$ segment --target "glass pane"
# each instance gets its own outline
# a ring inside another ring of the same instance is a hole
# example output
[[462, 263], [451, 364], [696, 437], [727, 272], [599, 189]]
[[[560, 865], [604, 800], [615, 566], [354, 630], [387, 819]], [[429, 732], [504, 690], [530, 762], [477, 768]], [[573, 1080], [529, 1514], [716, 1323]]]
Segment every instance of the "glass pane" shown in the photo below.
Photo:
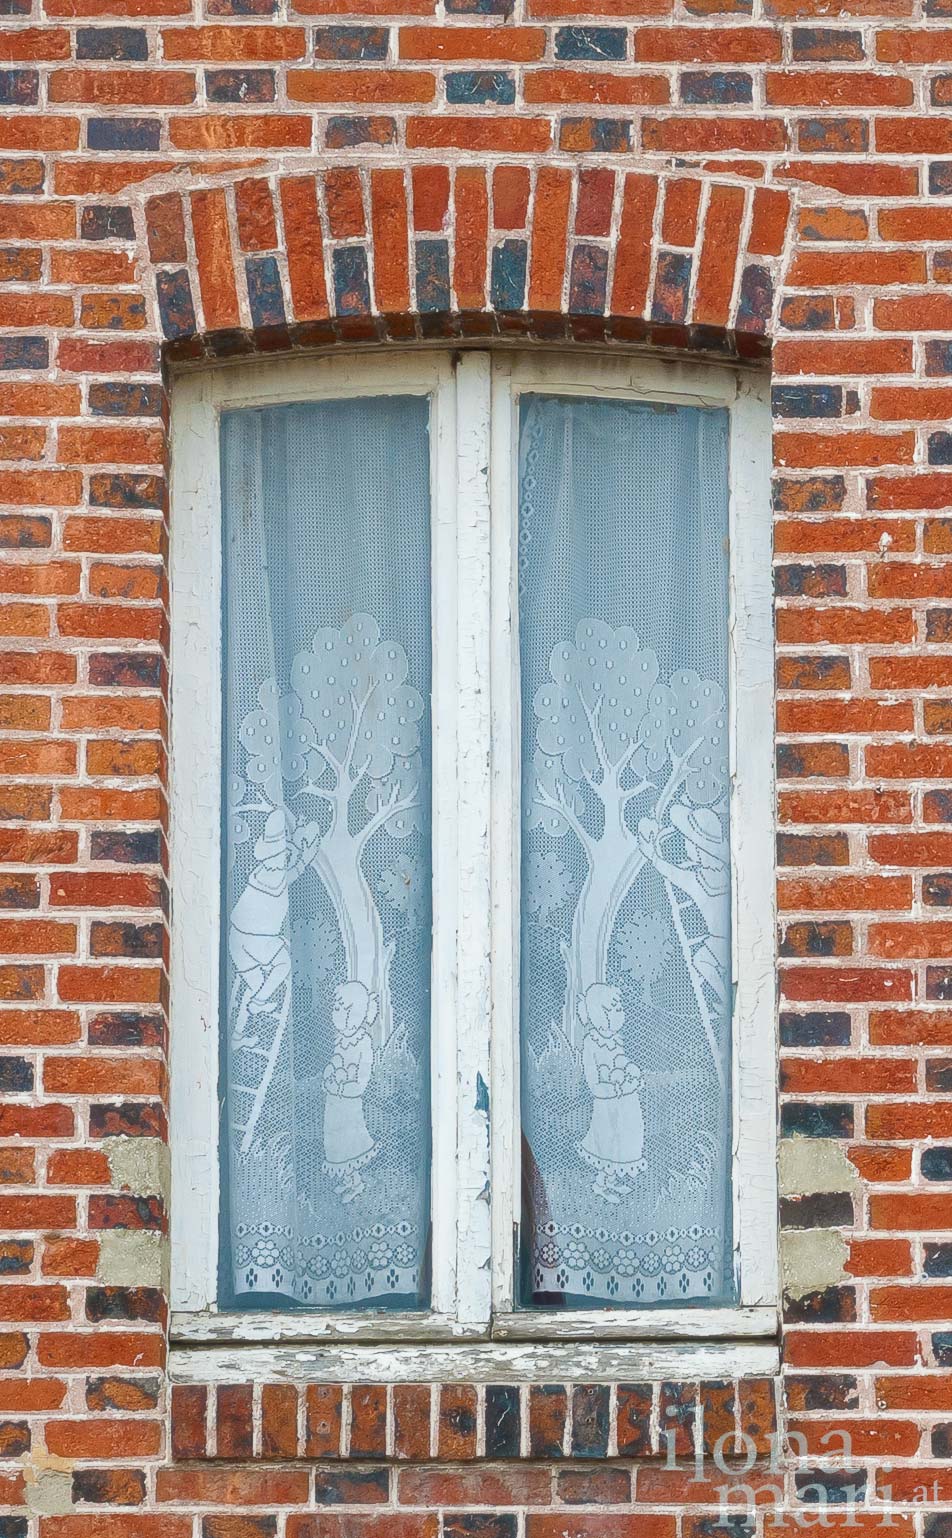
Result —
[[430, 605], [428, 401], [396, 396], [229, 411], [222, 418], [224, 557], [224, 822], [222, 972], [223, 1229], [221, 1289], [227, 1306], [422, 1307], [428, 1302], [430, 911]]
[[519, 581], [522, 708], [521, 1025], [523, 1172], [520, 1284], [522, 1305], [622, 1307], [732, 1298], [730, 1170], [730, 890], [726, 697], [728, 650], [728, 413], [720, 410], [537, 395], [522, 398], [520, 429]]

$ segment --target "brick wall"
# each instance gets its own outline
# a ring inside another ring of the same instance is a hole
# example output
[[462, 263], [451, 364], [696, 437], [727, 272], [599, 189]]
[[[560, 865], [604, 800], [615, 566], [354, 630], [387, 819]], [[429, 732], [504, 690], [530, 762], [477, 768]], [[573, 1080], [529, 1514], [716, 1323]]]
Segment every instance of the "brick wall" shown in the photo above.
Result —
[[[281, 15], [271, 0], [3, 0], [0, 33], [0, 843], [0, 1538], [516, 1538], [687, 1538], [710, 1538], [717, 1520], [717, 1486], [691, 1476], [693, 1447], [753, 1450], [760, 1526], [795, 1530], [825, 1490], [821, 1525], [950, 1538], [952, 1515], [952, 920], [952, 597], [952, 32], [950, 0], [769, 0], [593, 0], [449, 0], [302, 0]], [[163, 360], [466, 334], [640, 344], [773, 360], [776, 463], [782, 1220], [788, 1282], [781, 1381], [405, 1386], [264, 1382], [166, 1386], [165, 1010], [166, 400]], [[824, 1462], [830, 1431], [849, 1432], [851, 1456]], [[791, 1443], [769, 1466], [776, 1421]]]

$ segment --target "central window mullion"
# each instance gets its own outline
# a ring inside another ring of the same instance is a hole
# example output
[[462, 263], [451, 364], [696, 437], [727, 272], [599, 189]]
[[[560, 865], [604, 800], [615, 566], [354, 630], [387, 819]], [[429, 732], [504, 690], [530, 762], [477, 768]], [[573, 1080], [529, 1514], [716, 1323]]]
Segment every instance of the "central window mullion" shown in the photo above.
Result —
[[[457, 1141], [457, 1318], [460, 1325], [488, 1327], [491, 1303], [491, 1229], [489, 1121], [491, 985], [490, 953], [491, 823], [490, 749], [490, 651], [491, 580], [489, 464], [490, 460], [491, 364], [488, 352], [463, 352], [456, 360], [456, 541], [457, 603], [456, 636], [456, 845], [456, 1009], [458, 1136]], [[433, 1188], [438, 1189], [443, 1173], [436, 1165]]]

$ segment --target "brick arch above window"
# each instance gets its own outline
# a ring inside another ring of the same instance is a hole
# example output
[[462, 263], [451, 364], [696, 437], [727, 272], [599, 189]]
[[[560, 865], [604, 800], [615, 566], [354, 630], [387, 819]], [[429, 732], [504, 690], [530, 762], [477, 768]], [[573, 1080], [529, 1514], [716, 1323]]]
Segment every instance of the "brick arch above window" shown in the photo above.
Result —
[[258, 166], [182, 189], [138, 193], [159, 325], [172, 357], [226, 356], [252, 349], [349, 341], [502, 334], [595, 341], [605, 338], [757, 357], [773, 329], [791, 197], [781, 189], [716, 177], [698, 168], [663, 169], [484, 163], [397, 165], [379, 162], [288, 171]]

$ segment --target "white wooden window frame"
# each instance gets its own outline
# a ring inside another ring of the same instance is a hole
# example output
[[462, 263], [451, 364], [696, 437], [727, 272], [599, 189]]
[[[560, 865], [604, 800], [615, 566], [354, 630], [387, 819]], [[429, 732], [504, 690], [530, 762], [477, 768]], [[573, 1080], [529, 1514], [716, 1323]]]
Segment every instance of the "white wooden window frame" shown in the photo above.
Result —
[[[173, 907], [171, 963], [172, 1336], [185, 1344], [219, 1342], [360, 1342], [384, 1350], [373, 1370], [390, 1377], [403, 1354], [398, 1343], [432, 1344], [435, 1371], [448, 1375], [447, 1343], [459, 1343], [462, 1373], [496, 1375], [531, 1352], [571, 1376], [582, 1348], [560, 1342], [656, 1342], [619, 1366], [673, 1370], [662, 1343], [693, 1342], [675, 1348], [691, 1371], [714, 1355], [723, 1370], [771, 1370], [778, 1308], [773, 810], [773, 658], [769, 489], [770, 421], [766, 379], [752, 370], [590, 351], [418, 350], [264, 362], [182, 374], [172, 391], [171, 652], [171, 860]], [[519, 396], [528, 391], [726, 407], [730, 414], [730, 738], [734, 1002], [732, 1054], [735, 1305], [581, 1310], [519, 1310], [514, 1292], [519, 1166], [518, 1002], [520, 737], [515, 573]], [[221, 504], [219, 434], [222, 410], [383, 394], [419, 394], [430, 397], [433, 676], [432, 1307], [427, 1313], [218, 1312], [219, 1211], [219, 989], [221, 708]]]

